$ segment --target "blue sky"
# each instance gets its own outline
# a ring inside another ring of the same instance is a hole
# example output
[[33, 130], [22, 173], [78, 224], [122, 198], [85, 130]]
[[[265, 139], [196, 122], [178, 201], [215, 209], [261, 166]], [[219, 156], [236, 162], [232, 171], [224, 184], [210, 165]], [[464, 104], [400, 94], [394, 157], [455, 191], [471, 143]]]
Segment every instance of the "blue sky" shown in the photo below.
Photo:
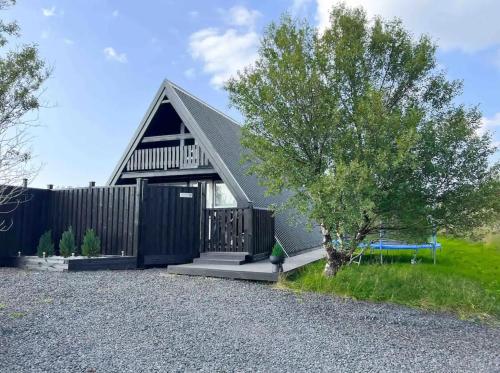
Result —
[[[264, 26], [286, 10], [305, 18], [322, 28], [327, 22], [327, 11], [334, 1], [330, 0], [212, 1], [169, 0], [131, 1], [80, 0], [19, 0], [17, 5], [2, 14], [2, 18], [17, 19], [22, 28], [22, 37], [19, 42], [36, 42], [42, 55], [53, 68], [52, 76], [45, 86], [43, 99], [47, 107], [39, 111], [39, 128], [34, 129], [34, 150], [44, 167], [31, 185], [42, 186], [51, 183], [60, 186], [80, 186], [93, 179], [99, 184], [105, 183], [123, 152], [162, 80], [168, 78], [218, 108], [240, 119], [238, 114], [228, 109], [227, 95], [220, 87], [224, 80], [238, 69], [254, 59], [260, 35]], [[479, 104], [484, 114], [484, 128], [495, 132], [494, 139], [500, 143], [500, 22], [496, 19], [500, 11], [500, 2], [496, 0], [460, 1], [444, 0], [431, 2], [426, 0], [347, 0], [348, 5], [364, 5], [370, 15], [399, 16], [415, 34], [429, 33], [441, 46], [438, 56], [439, 62], [451, 78], [463, 78], [465, 88], [461, 101], [469, 105]]]

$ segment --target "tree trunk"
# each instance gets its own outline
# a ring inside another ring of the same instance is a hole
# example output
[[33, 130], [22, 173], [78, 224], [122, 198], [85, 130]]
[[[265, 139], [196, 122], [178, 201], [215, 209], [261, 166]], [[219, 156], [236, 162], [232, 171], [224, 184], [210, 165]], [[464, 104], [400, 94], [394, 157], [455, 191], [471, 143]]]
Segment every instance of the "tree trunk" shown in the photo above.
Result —
[[324, 275], [328, 277], [334, 276], [338, 271], [342, 265], [346, 262], [346, 256], [342, 253], [336, 250], [332, 242], [331, 232], [322, 224], [321, 229], [323, 237], [323, 247], [326, 253], [326, 263], [324, 271]]

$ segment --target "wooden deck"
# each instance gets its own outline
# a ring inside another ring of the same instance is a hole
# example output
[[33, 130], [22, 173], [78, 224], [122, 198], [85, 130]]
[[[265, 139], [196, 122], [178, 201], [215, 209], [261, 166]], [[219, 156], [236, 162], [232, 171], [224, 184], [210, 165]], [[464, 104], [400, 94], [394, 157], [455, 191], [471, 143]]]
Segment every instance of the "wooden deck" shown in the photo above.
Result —
[[[261, 261], [239, 265], [209, 264], [198, 264], [194, 263], [178, 265], [169, 265], [166, 272], [172, 274], [225, 278], [247, 280], [274, 282], [278, 281], [279, 273], [272, 273], [272, 264], [266, 259]], [[284, 273], [291, 273], [299, 268], [323, 258], [325, 253], [321, 247], [286, 259], [284, 266]]]

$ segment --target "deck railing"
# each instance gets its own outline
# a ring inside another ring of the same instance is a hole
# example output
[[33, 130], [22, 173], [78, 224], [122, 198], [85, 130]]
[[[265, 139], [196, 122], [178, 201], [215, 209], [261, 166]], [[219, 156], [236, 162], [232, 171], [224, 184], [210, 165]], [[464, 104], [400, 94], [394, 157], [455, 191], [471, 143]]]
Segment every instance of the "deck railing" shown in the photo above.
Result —
[[254, 257], [263, 256], [267, 256], [270, 252], [275, 240], [274, 235], [274, 217], [271, 210], [250, 207], [245, 209], [239, 208], [208, 208], [204, 210], [204, 236], [201, 243], [201, 252], [247, 252]]
[[202, 167], [209, 167], [210, 164], [206, 155], [199, 145], [184, 145], [186, 146], [163, 147], [157, 148], [141, 149], [135, 150], [131, 157], [127, 163], [127, 171], [161, 170], [176, 169], [190, 169]]

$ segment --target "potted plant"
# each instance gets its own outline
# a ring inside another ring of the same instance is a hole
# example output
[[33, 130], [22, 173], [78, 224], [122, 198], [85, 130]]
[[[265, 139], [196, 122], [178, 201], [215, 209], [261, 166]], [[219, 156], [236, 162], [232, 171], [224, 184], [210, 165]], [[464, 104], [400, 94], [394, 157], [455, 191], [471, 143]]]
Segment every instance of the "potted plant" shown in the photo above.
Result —
[[283, 264], [285, 260], [285, 253], [283, 249], [279, 243], [275, 243], [272, 250], [270, 258], [269, 258], [271, 263], [273, 264], [273, 272], [283, 272]]

